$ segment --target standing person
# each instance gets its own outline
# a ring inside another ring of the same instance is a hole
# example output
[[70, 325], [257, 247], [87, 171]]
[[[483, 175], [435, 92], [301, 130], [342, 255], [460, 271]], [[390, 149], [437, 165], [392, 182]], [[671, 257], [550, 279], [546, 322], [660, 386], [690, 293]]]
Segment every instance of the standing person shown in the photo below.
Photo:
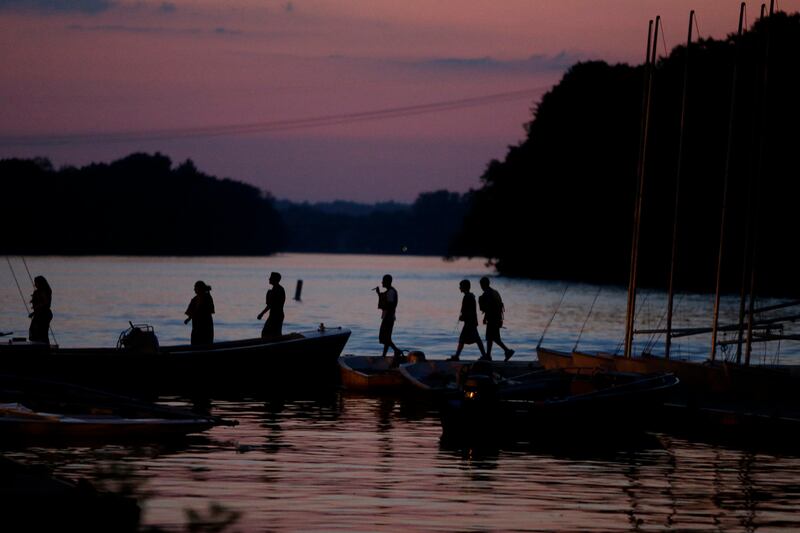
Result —
[[388, 274], [383, 276], [381, 284], [387, 290], [380, 292], [380, 287], [375, 287], [375, 291], [378, 295], [378, 308], [381, 309], [381, 324], [379, 332], [379, 341], [383, 346], [383, 352], [382, 356], [385, 357], [390, 347], [394, 350], [394, 356], [399, 360], [402, 356], [402, 351], [393, 343], [392, 336], [393, 328], [396, 316], [396, 310], [398, 303], [398, 292], [392, 285], [392, 276]]
[[202, 281], [197, 281], [194, 286], [195, 295], [190, 302], [185, 313], [188, 317], [183, 323], [187, 324], [192, 320], [191, 345], [204, 345], [213, 343], [214, 335], [214, 331], [212, 315], [215, 312], [213, 299], [210, 294], [211, 286], [207, 285]]
[[504, 313], [504, 305], [498, 291], [490, 287], [490, 279], [485, 276], [480, 279], [480, 283], [483, 293], [479, 296], [478, 301], [479, 306], [484, 315], [483, 323], [486, 324], [486, 354], [490, 358], [493, 343], [496, 343], [500, 348], [504, 350], [505, 358], [507, 362], [515, 352], [513, 349], [509, 349], [502, 341], [500, 335], [500, 329], [503, 325]]
[[284, 288], [280, 284], [281, 274], [277, 272], [272, 272], [267, 282], [273, 287], [266, 292], [266, 307], [258, 315], [258, 320], [261, 320], [264, 315], [269, 311], [269, 316], [266, 321], [262, 330], [261, 337], [268, 338], [280, 337], [282, 334], [282, 326], [284, 319], [284, 305], [286, 297]]
[[29, 331], [29, 340], [35, 342], [49, 343], [49, 337], [48, 332], [53, 315], [51, 309], [52, 291], [46, 279], [42, 275], [34, 277], [34, 292], [32, 293], [30, 302], [32, 307], [32, 312], [28, 315], [31, 320]]
[[491, 360], [485, 350], [480, 336], [478, 332], [478, 324], [476, 300], [474, 294], [470, 292], [471, 285], [469, 280], [464, 279], [459, 284], [459, 289], [464, 295], [462, 302], [459, 320], [464, 322], [464, 323], [459, 339], [456, 352], [449, 360], [458, 361], [465, 344], [470, 344], [477, 343], [481, 355], [480, 360]]

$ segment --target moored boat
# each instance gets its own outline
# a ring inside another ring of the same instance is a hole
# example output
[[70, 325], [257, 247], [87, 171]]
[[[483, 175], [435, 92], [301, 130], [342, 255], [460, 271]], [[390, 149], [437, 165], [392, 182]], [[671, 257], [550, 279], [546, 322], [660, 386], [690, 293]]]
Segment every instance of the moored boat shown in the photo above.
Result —
[[[400, 362], [391, 357], [346, 355], [338, 359], [341, 383], [344, 388], [350, 390], [373, 393], [395, 393], [401, 391], [410, 385], [400, 372]], [[420, 352], [411, 352], [407, 358], [408, 364], [424, 361], [424, 354]]]
[[537, 360], [542, 367], [549, 370], [553, 370], [563, 368], [569, 368], [574, 366], [571, 352], [560, 351], [537, 346]]
[[499, 379], [508, 379], [523, 376], [540, 371], [542, 367], [536, 362], [518, 361], [494, 362], [474, 361], [428, 360], [420, 363], [401, 365], [400, 372], [404, 378], [417, 390], [430, 393], [444, 393], [457, 391], [465, 373], [476, 365], [486, 368]]
[[253, 339], [217, 342], [209, 345], [195, 346], [190, 345], [160, 346], [150, 326], [133, 325], [121, 335], [116, 347], [100, 348], [64, 348], [14, 339], [0, 345], [0, 371], [19, 375], [48, 378], [115, 389], [165, 392], [189, 392], [215, 390], [266, 392], [275, 387], [323, 382], [336, 383], [336, 362], [350, 335], [349, 329], [320, 327], [316, 330], [298, 332], [271, 339]]
[[523, 436], [537, 438], [636, 429], [662, 405], [668, 394], [680, 381], [672, 374], [645, 375], [605, 371], [590, 372], [579, 370], [542, 371], [523, 379], [500, 382], [487, 375], [473, 374], [464, 381], [458, 396], [445, 402], [440, 410], [443, 433], [446, 438], [483, 439], [510, 436]]
[[49, 443], [78, 442], [105, 443], [123, 440], [154, 440], [181, 436], [204, 431], [216, 425], [235, 425], [236, 423], [203, 413], [199, 414], [191, 411], [55, 381], [25, 378], [4, 374], [0, 378], [0, 432], [3, 442], [45, 442]]

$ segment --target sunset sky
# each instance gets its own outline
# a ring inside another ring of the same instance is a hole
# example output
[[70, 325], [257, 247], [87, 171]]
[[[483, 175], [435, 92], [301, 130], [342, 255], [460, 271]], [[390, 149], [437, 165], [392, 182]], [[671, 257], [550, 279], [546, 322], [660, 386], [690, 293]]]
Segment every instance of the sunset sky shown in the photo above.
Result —
[[[191, 157], [202, 171], [254, 184], [280, 198], [300, 200], [412, 201], [420, 192], [444, 188], [461, 192], [478, 186], [481, 173], [492, 158], [503, 158], [507, 146], [519, 142], [532, 105], [575, 61], [594, 59], [638, 64], [643, 59], [648, 19], [661, 14], [665, 33], [660, 53], [684, 41], [689, 10], [695, 8], [701, 37], [722, 37], [736, 30], [739, 2], [726, 0], [505, 0], [493, 3], [487, 0], [224, 0], [0, 0], [0, 157], [48, 156], [57, 166], [110, 160], [138, 151], [167, 153], [176, 163]], [[777, 7], [793, 13], [800, 8], [800, 0], [782, 0]], [[748, 22], [754, 21], [761, 3], [748, 2]]]

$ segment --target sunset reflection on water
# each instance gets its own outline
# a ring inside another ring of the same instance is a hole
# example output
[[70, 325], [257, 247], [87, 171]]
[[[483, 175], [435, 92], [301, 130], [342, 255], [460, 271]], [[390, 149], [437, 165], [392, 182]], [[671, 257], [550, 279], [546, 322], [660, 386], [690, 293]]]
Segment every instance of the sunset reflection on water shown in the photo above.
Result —
[[[129, 487], [142, 501], [145, 523], [178, 531], [186, 525], [186, 509], [207, 513], [211, 503], [240, 515], [231, 531], [553, 531], [627, 531], [650, 530], [790, 531], [800, 529], [800, 457], [768, 449], [751, 450], [670, 434], [650, 433], [624, 438], [592, 434], [579, 441], [503, 442], [478, 449], [440, 441], [441, 429], [435, 404], [360, 396], [330, 389], [308, 397], [268, 398], [212, 399], [210, 404], [213, 414], [240, 421], [237, 427], [219, 427], [175, 445], [26, 448], [2, 452], [26, 463], [51, 465], [57, 474], [74, 479], [86, 477], [102, 488]], [[401, 347], [421, 349], [434, 359], [450, 355], [456, 344], [460, 278], [476, 281], [492, 271], [481, 260], [445, 262], [436, 257], [292, 255], [261, 258], [28, 258], [33, 274], [45, 274], [53, 287], [54, 329], [61, 346], [113, 345], [128, 321], [153, 323], [162, 345], [187, 342], [190, 334], [182, 315], [198, 278], [214, 287], [216, 337], [221, 340], [257, 336], [261, 326], [255, 315], [263, 308], [268, 272], [281, 271], [288, 296], [285, 331], [340, 325], [353, 330], [345, 353], [377, 354], [380, 316], [374, 291], [384, 273], [392, 273], [400, 295], [395, 340]], [[586, 315], [599, 289], [593, 286], [492, 277], [492, 284], [502, 294], [507, 310], [504, 340], [518, 351], [514, 359], [534, 359], [534, 349], [548, 322], [553, 319], [545, 338], [550, 347], [572, 348], [585, 321], [580, 346], [614, 350], [622, 337], [625, 295], [621, 288], [603, 288], [588, 320]], [[7, 272], [0, 275], [0, 329], [25, 334], [28, 322], [12, 279]], [[685, 295], [677, 306], [686, 324], [705, 320], [712, 301], [704, 295]], [[663, 294], [645, 293], [640, 306], [642, 323], [658, 321]], [[703, 353], [704, 339], [681, 345], [680, 353]], [[302, 302], [291, 300], [298, 279], [304, 280]], [[722, 311], [735, 311], [736, 301], [725, 300]], [[179, 404], [192, 403], [182, 398], [161, 398]], [[467, 347], [466, 359], [478, 356]], [[557, 314], [553, 311], [568, 288]]]
[[56, 466], [57, 474], [103, 480], [99, 472], [127, 472], [127, 482], [147, 496], [144, 502], [146, 523], [177, 528], [185, 522], [185, 509], [205, 510], [211, 501], [242, 514], [236, 526], [243, 531], [392, 531], [401, 529], [432, 531], [622, 531], [653, 530], [790, 531], [800, 527], [798, 480], [800, 476], [800, 458], [724, 447], [663, 434], [647, 434], [622, 442], [598, 435], [584, 443], [515, 443], [475, 449], [440, 443], [440, 425], [434, 411], [394, 400], [335, 393], [309, 400], [214, 402], [214, 413], [239, 420], [239, 427], [215, 429], [176, 448], [150, 447], [139, 448], [111, 447], [16, 451], [11, 456], [30, 462], [45, 461]]

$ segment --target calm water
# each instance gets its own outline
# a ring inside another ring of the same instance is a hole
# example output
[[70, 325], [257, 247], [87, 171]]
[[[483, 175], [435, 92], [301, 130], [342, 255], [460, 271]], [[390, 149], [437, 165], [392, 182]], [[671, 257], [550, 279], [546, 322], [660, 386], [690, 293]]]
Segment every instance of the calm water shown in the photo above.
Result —
[[[35, 448], [3, 452], [14, 459], [52, 466], [58, 474], [73, 478], [85, 477], [112, 490], [131, 490], [142, 499], [146, 523], [180, 531], [186, 524], [187, 509], [206, 515], [215, 503], [239, 515], [233, 531], [486, 531], [519, 530], [641, 531], [652, 530], [787, 531], [800, 529], [800, 458], [790, 454], [726, 447], [672, 435], [646, 434], [637, 439], [608, 442], [606, 436], [545, 447], [536, 443], [514, 443], [487, 449], [454, 448], [440, 442], [441, 428], [432, 408], [411, 403], [332, 392], [311, 399], [212, 401], [212, 413], [240, 421], [237, 427], [218, 427], [177, 446], [111, 446], [57, 449]], [[282, 271], [288, 295], [293, 295], [296, 279], [304, 279], [303, 302], [287, 302], [287, 330], [325, 325], [349, 327], [353, 332], [345, 353], [376, 354], [379, 317], [373, 289], [385, 272], [393, 273], [400, 296], [395, 340], [400, 346], [421, 349], [433, 358], [452, 354], [457, 337], [458, 281], [465, 276], [474, 282], [489, 270], [479, 261], [444, 262], [433, 258], [289, 255], [271, 258], [30, 258], [31, 274], [44, 274], [54, 287], [55, 335], [62, 346], [112, 345], [129, 320], [152, 323], [163, 345], [187, 341], [189, 332], [182, 315], [197, 278], [212, 285], [217, 310], [215, 321], [218, 340], [257, 336], [261, 326], [254, 316], [262, 309], [268, 272]], [[548, 346], [572, 348], [585, 321], [580, 348], [615, 350], [623, 334], [625, 295], [622, 290], [603, 288], [587, 321], [598, 287], [571, 285], [545, 339]], [[534, 348], [563, 293], [564, 284], [498, 279], [492, 281], [502, 294], [508, 311], [504, 338], [523, 359], [534, 358]], [[0, 330], [23, 333], [28, 329], [24, 308], [8, 268], [0, 276]], [[709, 296], [685, 296], [680, 300], [678, 326], [703, 324], [712, 303]], [[664, 295], [644, 294], [640, 300], [640, 327], [655, 326], [661, 317]], [[682, 355], [701, 355], [707, 340], [681, 344]], [[736, 301], [724, 301], [724, 316], [735, 316]], [[781, 361], [796, 361], [798, 357], [784, 346]], [[21, 282], [28, 277], [21, 262], [13, 262]], [[773, 360], [777, 351], [762, 349], [759, 358]], [[171, 403], [185, 403], [181, 398], [163, 398]]]
[[[192, 258], [70, 257], [28, 258], [26, 263], [32, 275], [44, 274], [53, 288], [54, 332], [61, 347], [113, 346], [129, 322], [153, 324], [161, 344], [188, 343], [190, 327], [183, 324], [184, 312], [193, 294], [193, 283], [199, 279], [211, 285], [216, 308], [215, 331], [217, 341], [259, 336], [262, 325], [255, 317], [263, 307], [269, 271], [281, 271], [287, 294], [285, 331], [316, 328], [319, 323], [350, 328], [353, 334], [344, 352], [363, 355], [378, 352], [377, 335], [380, 319], [373, 290], [385, 273], [393, 274], [400, 299], [394, 338], [399, 347], [422, 350], [432, 358], [452, 355], [460, 329], [457, 320], [461, 297], [457, 282], [464, 277], [470, 279], [477, 294], [479, 277], [493, 273], [481, 260], [444, 261], [429, 257], [294, 254], [265, 258]], [[493, 278], [492, 285], [500, 291], [507, 309], [503, 338], [518, 351], [516, 358], [533, 358], [538, 340], [552, 317], [544, 345], [554, 348], [571, 349], [578, 340], [580, 349], [618, 352], [623, 338], [626, 296], [623, 288], [522, 280]], [[26, 336], [29, 323], [24, 305], [7, 264], [0, 268], [0, 330]], [[709, 326], [714, 297], [708, 295], [678, 295], [674, 328]], [[664, 327], [665, 294], [643, 291], [639, 294], [637, 329]], [[703, 335], [673, 340], [675, 357], [706, 358], [711, 337]], [[755, 345], [754, 358], [763, 361], [800, 362], [798, 346]], [[32, 291], [24, 265], [19, 258], [10, 258], [26, 300]], [[723, 298], [720, 323], [734, 322], [739, 308], [737, 298]], [[664, 339], [660, 336], [636, 336], [638, 351], [650, 347], [657, 353]], [[303, 279], [302, 303], [291, 300], [298, 279]]]

